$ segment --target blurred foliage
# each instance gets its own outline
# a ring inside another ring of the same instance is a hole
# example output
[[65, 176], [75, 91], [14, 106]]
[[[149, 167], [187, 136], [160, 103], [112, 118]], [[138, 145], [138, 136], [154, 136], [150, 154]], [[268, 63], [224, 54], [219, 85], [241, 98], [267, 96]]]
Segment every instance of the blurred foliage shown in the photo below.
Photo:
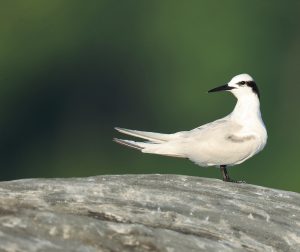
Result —
[[236, 0], [220, 1], [213, 0], [191, 1], [97, 1], [23, 1], [1, 1], [0, 16], [0, 94], [1, 180], [36, 177], [88, 176], [100, 174], [149, 173], [172, 173], [221, 178], [217, 168], [201, 168], [185, 160], [142, 154], [113, 143], [111, 139], [119, 134], [113, 130], [114, 126], [169, 133], [193, 128], [226, 115], [233, 109], [236, 100], [229, 94], [206, 94], [207, 90], [228, 81], [234, 75], [245, 72], [254, 76], [261, 90], [263, 118], [268, 129], [269, 138], [267, 147], [261, 154], [230, 170], [231, 176], [256, 184], [300, 192], [299, 146], [300, 138], [299, 98], [300, 20], [300, 1], [285, 1]]

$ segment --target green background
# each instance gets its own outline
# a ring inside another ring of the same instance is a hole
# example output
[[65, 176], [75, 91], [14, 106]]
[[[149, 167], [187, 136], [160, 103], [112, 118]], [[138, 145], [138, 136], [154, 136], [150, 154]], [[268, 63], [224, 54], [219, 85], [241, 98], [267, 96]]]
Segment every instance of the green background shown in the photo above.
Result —
[[217, 168], [201, 168], [187, 160], [142, 154], [113, 143], [112, 138], [122, 136], [113, 130], [113, 126], [168, 133], [190, 129], [227, 115], [235, 106], [235, 98], [228, 93], [208, 94], [207, 90], [226, 83], [234, 75], [247, 72], [255, 78], [261, 93], [261, 109], [269, 137], [265, 150], [246, 162], [230, 169], [232, 178], [245, 180], [250, 183], [300, 192], [300, 131], [300, 79], [300, 1], [227, 0], [167, 1], [162, 0], [146, 1], [139, 0], [113, 1], [2, 1], [0, 5], [0, 149], [1, 180], [6, 180], [33, 177], [62, 177], [89, 176], [103, 174], [150, 173], [170, 173], [221, 178]]

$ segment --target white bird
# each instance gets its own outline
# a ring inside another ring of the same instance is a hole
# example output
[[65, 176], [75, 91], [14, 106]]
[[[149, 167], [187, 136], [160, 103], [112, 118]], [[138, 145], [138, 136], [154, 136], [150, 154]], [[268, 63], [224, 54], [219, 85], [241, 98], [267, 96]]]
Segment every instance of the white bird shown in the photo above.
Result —
[[201, 166], [219, 166], [224, 181], [236, 182], [229, 178], [226, 167], [240, 164], [262, 150], [266, 144], [267, 140], [267, 132], [261, 116], [260, 107], [260, 96], [258, 88], [255, 82], [251, 76], [247, 74], [241, 74], [232, 78], [228, 84], [210, 90], [207, 92], [227, 91], [231, 92], [237, 99], [236, 105], [233, 111], [225, 117], [220, 119], [188, 131], [183, 131], [171, 134], [165, 134], [126, 129], [116, 127], [115, 129], [120, 132], [129, 135], [147, 140], [147, 142], [138, 142], [114, 138], [114, 142], [139, 150], [144, 153], [148, 153], [189, 159], [193, 162]]

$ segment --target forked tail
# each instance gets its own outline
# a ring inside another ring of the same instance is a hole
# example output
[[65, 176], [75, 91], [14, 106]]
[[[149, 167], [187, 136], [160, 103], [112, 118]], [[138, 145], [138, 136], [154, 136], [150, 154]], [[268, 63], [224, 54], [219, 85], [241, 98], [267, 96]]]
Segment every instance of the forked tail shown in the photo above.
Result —
[[125, 134], [149, 140], [149, 142], [136, 142], [136, 141], [114, 138], [113, 141], [120, 144], [131, 148], [136, 149], [144, 153], [148, 153], [161, 155], [168, 156], [184, 158], [185, 157], [178, 149], [176, 144], [170, 142], [172, 138], [172, 135], [141, 131], [124, 129], [122, 128], [114, 128], [118, 131]]

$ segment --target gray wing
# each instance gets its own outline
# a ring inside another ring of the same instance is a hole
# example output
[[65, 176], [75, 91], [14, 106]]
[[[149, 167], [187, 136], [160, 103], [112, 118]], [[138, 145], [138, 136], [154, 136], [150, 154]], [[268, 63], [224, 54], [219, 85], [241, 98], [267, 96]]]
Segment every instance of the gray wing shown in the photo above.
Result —
[[226, 117], [225, 118], [209, 123], [187, 132], [182, 132], [181, 144], [183, 147], [187, 157], [198, 164], [203, 166], [214, 165], [220, 165], [224, 164], [227, 165], [240, 163], [254, 154], [257, 148], [254, 135], [240, 136], [239, 133], [242, 129], [242, 125], [233, 122]]

